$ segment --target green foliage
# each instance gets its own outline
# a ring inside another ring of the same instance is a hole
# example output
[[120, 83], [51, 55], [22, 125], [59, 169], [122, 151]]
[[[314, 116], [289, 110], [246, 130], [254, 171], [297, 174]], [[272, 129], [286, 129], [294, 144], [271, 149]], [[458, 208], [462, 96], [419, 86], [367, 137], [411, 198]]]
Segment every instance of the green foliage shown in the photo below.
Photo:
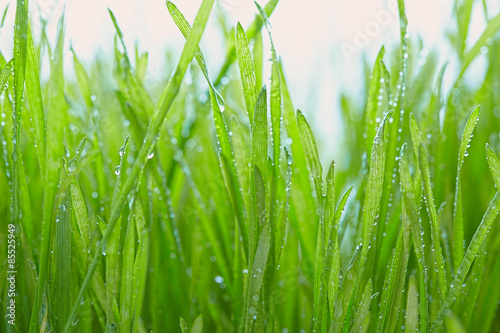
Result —
[[[0, 239], [7, 241], [12, 224], [16, 241], [16, 326], [9, 325], [7, 316], [0, 318], [1, 332], [303, 332], [490, 332], [500, 325], [497, 305], [500, 299], [500, 230], [496, 219], [500, 209], [500, 183], [498, 93], [500, 43], [496, 40], [500, 14], [489, 19], [479, 39], [467, 49], [473, 1], [455, 1], [456, 30], [447, 33], [459, 61], [459, 71], [450, 93], [442, 90], [446, 66], [438, 67], [436, 54], [421, 59], [422, 44], [408, 36], [404, 2], [399, 0], [401, 46], [392, 51], [382, 46], [364, 83], [366, 104], [358, 108], [360, 96], [342, 95], [342, 124], [348, 139], [339, 158], [348, 161], [348, 168], [322, 164], [323, 140], [314, 134], [314, 123], [294, 107], [279, 52], [274, 43], [269, 20], [279, 1], [271, 0], [263, 7], [257, 4], [255, 20], [247, 29], [238, 23], [233, 31], [225, 33], [226, 55], [222, 68], [210, 76], [200, 42], [215, 0], [204, 0], [192, 26], [174, 4], [168, 1], [165, 8], [186, 41], [169, 81], [148, 86], [148, 53], [129, 54], [118, 19], [109, 11], [116, 32], [113, 65], [102, 59], [85, 65], [71, 45], [73, 68], [65, 68], [64, 15], [59, 22], [56, 42], [52, 47], [43, 29], [35, 31], [29, 20], [27, 0], [17, 0], [13, 60], [0, 51], [0, 110], [2, 114], [0, 168], [0, 188], [5, 197], [0, 206], [1, 222]], [[480, 56], [486, 58], [486, 76], [477, 89], [464, 82], [471, 63]], [[0, 305], [10, 303], [6, 279], [9, 269], [5, 264], [0, 271]], [[50, 66], [50, 78], [44, 81], [41, 66]], [[270, 72], [265, 72], [264, 59], [270, 59]], [[7, 247], [1, 247], [1, 258], [8, 258]], [[113, 66], [112, 79], [106, 69]]]

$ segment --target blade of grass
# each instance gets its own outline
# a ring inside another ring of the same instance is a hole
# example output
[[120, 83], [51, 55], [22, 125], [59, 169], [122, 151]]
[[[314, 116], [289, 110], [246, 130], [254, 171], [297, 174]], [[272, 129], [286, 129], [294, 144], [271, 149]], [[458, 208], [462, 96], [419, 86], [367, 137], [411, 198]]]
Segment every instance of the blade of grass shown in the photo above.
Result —
[[32, 120], [35, 133], [35, 138], [34, 143], [37, 151], [37, 155], [41, 172], [42, 179], [44, 182], [46, 173], [45, 168], [45, 140], [46, 136], [45, 125], [45, 116], [40, 81], [38, 63], [38, 56], [35, 48], [30, 25], [28, 28], [27, 59], [26, 86], [31, 88], [26, 90], [27, 97], [29, 105], [29, 110]]
[[[260, 226], [260, 233], [256, 250], [248, 281], [246, 302], [245, 325], [244, 332], [250, 332], [261, 329], [259, 323], [263, 323], [262, 317], [266, 314], [261, 311], [262, 304], [259, 300], [271, 245], [271, 235], [269, 222], [267, 218], [265, 189], [266, 185], [258, 167], [254, 166], [254, 181], [256, 199], [257, 213]], [[259, 314], [259, 309], [261, 310]]]
[[451, 284], [445, 300], [442, 305], [437, 318], [433, 324], [432, 331], [438, 330], [442, 327], [445, 317], [449, 312], [451, 307], [462, 287], [462, 285], [477, 254], [500, 210], [500, 194], [497, 192], [491, 202], [485, 214], [468, 247], [463, 260]]
[[361, 298], [360, 304], [356, 313], [351, 331], [349, 332], [360, 332], [358, 333], [364, 332], [368, 329], [370, 318], [370, 307], [372, 298], [373, 290], [373, 284], [371, 279], [369, 279]]
[[465, 158], [468, 154], [467, 149], [470, 144], [475, 126], [479, 118], [480, 107], [476, 107], [471, 113], [465, 126], [460, 144], [459, 155], [458, 159], [457, 172], [455, 193], [454, 206], [453, 240], [453, 263], [455, 268], [458, 268], [463, 258], [465, 244], [464, 241], [462, 195], [462, 166]]
[[414, 276], [411, 276], [409, 280], [408, 286], [407, 303], [406, 307], [405, 324], [405, 330], [411, 333], [415, 333], [419, 331], [418, 320], [418, 293], [416, 284], [416, 280]]
[[247, 36], [240, 23], [238, 23], [235, 36], [236, 40], [235, 44], [236, 46], [236, 52], [239, 65], [242, 85], [248, 116], [251, 124], [253, 124], [253, 114], [257, 98], [256, 93], [256, 83], [255, 68], [249, 48]]
[[59, 181], [61, 165], [60, 158], [64, 157], [63, 136], [64, 129], [67, 119], [66, 114], [64, 95], [63, 56], [64, 38], [64, 14], [58, 22], [56, 47], [51, 62], [50, 74], [49, 99], [49, 106], [46, 117], [46, 155], [45, 159], [46, 163], [45, 171], [46, 187], [44, 190], [44, 197], [40, 254], [39, 278], [30, 323], [30, 333], [34, 333], [37, 329], [37, 322], [43, 296], [49, 263], [49, 252], [52, 223], [54, 219], [55, 199], [57, 191], [57, 185]]
[[383, 120], [380, 124], [376, 135], [374, 139], [371, 157], [370, 168], [367, 188], [365, 193], [369, 193], [365, 198], [362, 218], [363, 226], [362, 236], [363, 242], [363, 247], [361, 252], [359, 270], [363, 272], [368, 255], [369, 245], [370, 244], [375, 223], [379, 213], [379, 207], [382, 196], [382, 191], [384, 180], [386, 157], [387, 152], [385, 134], [385, 127], [389, 117], [393, 114], [390, 110], [385, 116]]
[[14, 67], [14, 59], [11, 59], [4, 67], [1, 72], [0, 75], [0, 95], [4, 94], [4, 90], [8, 87], [8, 81], [9, 79], [12, 75]]
[[438, 290], [442, 301], [443, 301], [447, 292], [445, 266], [440, 241], [440, 231], [437, 213], [431, 183], [428, 159], [427, 158], [427, 153], [422, 143], [418, 148], [419, 154], [419, 166], [421, 174], [423, 192], [430, 221], [432, 247], [435, 251], [432, 251], [434, 264], [436, 266], [438, 278]]

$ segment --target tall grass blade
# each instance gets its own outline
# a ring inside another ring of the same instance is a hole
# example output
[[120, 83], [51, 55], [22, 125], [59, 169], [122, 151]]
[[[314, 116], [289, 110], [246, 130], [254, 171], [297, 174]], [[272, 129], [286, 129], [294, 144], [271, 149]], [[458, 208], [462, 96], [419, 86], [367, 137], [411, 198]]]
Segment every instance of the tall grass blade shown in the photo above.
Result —
[[463, 258], [464, 248], [464, 241], [462, 195], [462, 182], [461, 178], [462, 174], [462, 166], [465, 158], [468, 154], [467, 149], [470, 144], [475, 126], [478, 120], [478, 116], [481, 109], [480, 107], [476, 107], [471, 113], [465, 126], [460, 144], [456, 180], [456, 184], [454, 206], [453, 242], [453, 251], [454, 267], [457, 268], [460, 264]]

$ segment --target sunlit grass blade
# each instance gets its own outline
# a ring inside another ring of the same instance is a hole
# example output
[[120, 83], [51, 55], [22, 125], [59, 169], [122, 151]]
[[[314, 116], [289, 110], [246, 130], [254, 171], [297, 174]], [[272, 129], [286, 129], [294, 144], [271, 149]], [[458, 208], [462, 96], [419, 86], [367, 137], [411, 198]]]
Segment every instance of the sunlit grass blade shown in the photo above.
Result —
[[380, 93], [383, 89], [385, 81], [384, 79], [382, 66], [385, 49], [383, 46], [379, 52], [375, 61], [369, 90], [364, 122], [365, 124], [366, 142], [367, 146], [366, 149], [369, 154], [372, 148], [373, 140], [376, 134], [376, 117], [378, 117], [382, 104], [383, 94]]
[[[50, 93], [49, 106], [46, 116], [46, 155], [45, 159], [46, 163], [45, 172], [46, 187], [44, 192], [43, 216], [40, 255], [39, 277], [30, 324], [30, 333], [34, 333], [37, 329], [37, 322], [43, 296], [49, 263], [49, 251], [52, 223], [54, 219], [54, 201], [56, 194], [60, 175], [61, 165], [61, 159], [64, 155], [63, 139], [64, 129], [67, 119], [65, 106], [64, 93], [63, 58], [64, 38], [64, 16], [58, 21], [57, 42], [51, 63], [50, 74], [50, 84], [49, 89]], [[62, 327], [64, 323], [58, 323]]]
[[427, 271], [424, 242], [422, 236], [422, 228], [420, 216], [418, 215], [419, 199], [419, 191], [417, 191], [413, 183], [419, 186], [420, 181], [418, 178], [414, 181], [412, 181], [409, 168], [406, 144], [402, 146], [401, 156], [399, 162], [399, 167], [402, 191], [403, 198], [402, 199], [403, 211], [406, 219], [409, 219], [409, 224], [414, 251], [417, 259], [419, 273], [420, 291], [419, 289], [420, 303], [420, 332], [427, 332], [428, 324], [428, 300], [429, 296], [427, 292]]
[[38, 56], [35, 47], [32, 34], [31, 27], [28, 27], [27, 59], [26, 85], [30, 88], [26, 90], [26, 93], [29, 105], [29, 110], [35, 132], [35, 143], [42, 179], [45, 179], [46, 172], [45, 157], [45, 149], [46, 145], [45, 138], [46, 138], [45, 117], [42, 94], [39, 75]]
[[[257, 101], [253, 118], [252, 131], [251, 156], [251, 165], [263, 171], [259, 173], [264, 180], [267, 180], [268, 139], [267, 110], [267, 92], [264, 86], [259, 94]], [[259, 222], [258, 201], [256, 189], [253, 185], [255, 181], [255, 173], [252, 173], [250, 183], [250, 205], [251, 215], [249, 223], [249, 264], [251, 268], [260, 232]]]
[[445, 317], [449, 312], [451, 307], [462, 287], [462, 285], [478, 252], [488, 233], [500, 210], [500, 194], [497, 192], [491, 202], [485, 214], [468, 247], [463, 260], [455, 275], [445, 300], [442, 305], [437, 318], [433, 324], [432, 329], [433, 331], [441, 328]]
[[330, 332], [341, 332], [343, 328], [347, 331], [349, 328], [349, 323], [346, 325], [346, 318], [348, 317], [350, 305], [356, 293], [357, 282], [360, 273], [358, 269], [360, 262], [360, 256], [362, 245], [358, 245], [355, 250], [348, 267], [341, 281], [340, 288], [335, 300], [334, 313], [331, 319]]
[[382, 293], [382, 297], [380, 305], [380, 311], [382, 315], [382, 318], [379, 317], [378, 328], [378, 332], [393, 332], [398, 321], [399, 311], [394, 309], [400, 309], [400, 305], [402, 301], [402, 294], [400, 291], [404, 288], [409, 257], [410, 243], [409, 217], [403, 212], [403, 224], [401, 227], [389, 269], [384, 284], [385, 287]]
[[460, 320], [454, 313], [451, 312], [446, 315], [446, 325], [448, 332], [464, 333], [468, 332], [467, 331], [463, 325]]
[[433, 259], [436, 266], [438, 278], [438, 288], [441, 299], [443, 301], [448, 289], [446, 285], [446, 274], [442, 250], [441, 251], [440, 236], [440, 230], [436, 208], [431, 183], [429, 165], [425, 148], [422, 143], [421, 145], [417, 148], [419, 152], [419, 166], [421, 174], [423, 192], [430, 221], [431, 233], [431, 238], [433, 249]]
[[363, 294], [362, 294], [360, 303], [355, 316], [352, 328], [350, 332], [366, 332], [369, 326], [370, 321], [371, 317], [370, 311], [370, 307], [373, 294], [373, 284], [371, 278], [366, 285]]
[[[135, 249], [136, 243], [135, 209], [130, 212], [126, 226], [125, 238], [123, 242], [123, 250], [121, 259], [122, 261], [120, 283], [120, 305], [119, 307], [121, 316], [120, 327], [120, 332], [130, 332], [130, 327], [132, 320], [133, 313], [132, 298], [135, 293], [133, 292], [134, 288], [133, 283], [133, 271], [134, 261], [136, 253]], [[134, 206], [134, 202], [130, 205]]]
[[463, 258], [464, 248], [464, 235], [462, 197], [462, 182], [461, 178], [462, 174], [462, 166], [465, 158], [468, 154], [467, 150], [470, 144], [475, 126], [478, 120], [478, 116], [481, 109], [480, 107], [476, 107], [471, 113], [465, 126], [460, 144], [457, 171], [455, 192], [454, 207], [453, 239], [453, 261], [455, 269], [459, 266]]
[[407, 302], [406, 309], [405, 330], [409, 332], [415, 333], [419, 331], [418, 320], [418, 294], [415, 276], [411, 276], [409, 280], [408, 287]]
[[[183, 35], [187, 39], [191, 30], [191, 26], [190, 25], [183, 15], [171, 1], [167, 1], [167, 7], [169, 11], [172, 18]], [[203, 55], [199, 47], [195, 52], [194, 56], [199, 65], [202, 72], [210, 88], [214, 94], [219, 105], [224, 105], [224, 101], [215, 87], [209, 77], [207, 66]]]
[[314, 188], [314, 191], [312, 195], [315, 199], [319, 208], [323, 192], [322, 179], [323, 170], [320, 162], [316, 144], [315, 140], [309, 125], [307, 121], [301, 111], [297, 111], [297, 122], [301, 140], [308, 167]]
[[5, 66], [2, 70], [0, 74], [0, 95], [2, 95], [7, 87], [8, 85], [8, 81], [12, 74], [14, 66], [14, 59], [11, 59]]
[[132, 332], [136, 332], [138, 331], [145, 295], [146, 278], [148, 273], [149, 252], [150, 244], [150, 235], [142, 207], [139, 201], [135, 201], [134, 211], [135, 215], [135, 225], [138, 238], [138, 243], [137, 250], [135, 255], [133, 271], [133, 289], [128, 293], [132, 292], [131, 314], [133, 317]]
[[365, 197], [362, 219], [363, 225], [362, 237], [363, 241], [363, 246], [360, 257], [360, 270], [363, 271], [367, 258], [373, 231], [379, 211], [379, 207], [382, 196], [382, 191], [383, 187], [386, 163], [387, 145], [385, 135], [386, 123], [393, 112], [388, 112], [380, 124], [376, 135], [374, 139], [371, 157], [368, 184], [365, 193], [368, 193]]
[[236, 29], [236, 52], [240, 70], [241, 80], [243, 87], [243, 91], [249, 119], [251, 125], [253, 122], [253, 116], [255, 105], [257, 99], [256, 94], [256, 83], [255, 68], [248, 44], [248, 40], [244, 30], [239, 22]]
[[486, 145], [486, 157], [494, 182], [496, 188], [500, 190], [500, 161], [495, 153], [491, 147], [487, 144]]
[[263, 311], [263, 302], [258, 302], [261, 297], [261, 290], [267, 264], [269, 253], [271, 246], [271, 227], [267, 218], [265, 182], [257, 166], [254, 166], [254, 181], [256, 200], [256, 214], [260, 227], [260, 232], [254, 258], [252, 262], [251, 270], [249, 272], [249, 280], [248, 284], [245, 311], [245, 332], [250, 332], [263, 329], [265, 313]]
[[[316, 199], [309, 195], [314, 187], [311, 183], [308, 173], [306, 157], [301, 140], [301, 137], [296, 116], [296, 111], [293, 105], [283, 72], [281, 70], [281, 86], [283, 101], [283, 106], [284, 128], [289, 138], [289, 145], [294, 161], [294, 171], [292, 174], [292, 181], [295, 186], [292, 186], [291, 203], [292, 201], [292, 209], [296, 211], [297, 218], [292, 218], [291, 223], [299, 232], [299, 239], [303, 253], [305, 258], [311, 258], [314, 253], [314, 242], [316, 235], [315, 229], [310, 228], [311, 219], [309, 214], [312, 209], [313, 211]], [[312, 274], [308, 274], [308, 278], [312, 281]]]

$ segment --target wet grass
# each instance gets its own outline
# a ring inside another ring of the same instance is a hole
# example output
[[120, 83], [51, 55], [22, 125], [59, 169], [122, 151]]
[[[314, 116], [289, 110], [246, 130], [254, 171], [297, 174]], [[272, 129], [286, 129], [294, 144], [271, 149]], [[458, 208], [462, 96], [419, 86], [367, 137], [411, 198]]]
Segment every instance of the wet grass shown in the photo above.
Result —
[[[487, 26], [477, 42], [466, 44], [473, 1], [457, 2], [454, 11], [456, 29], [447, 33], [460, 67], [451, 90], [443, 91], [443, 75], [450, 69], [438, 62], [435, 51], [423, 57], [420, 40], [408, 37], [404, 1], [399, 0], [400, 46], [388, 51], [383, 46], [365, 78], [366, 93], [362, 96], [341, 95], [342, 124], [346, 134], [343, 159], [349, 160], [349, 168], [336, 168], [334, 161], [323, 166], [318, 146], [335, 145], [314, 134], [305, 114], [293, 107], [293, 96], [287, 88], [286, 71], [273, 42], [269, 21], [278, 1], [256, 6], [256, 20], [247, 28], [239, 24], [225, 36], [227, 48], [225, 62], [219, 72], [210, 74], [199, 44], [215, 0], [204, 0], [192, 26], [171, 1], [165, 6], [186, 41], [178, 60], [167, 63], [173, 74], [165, 83], [147, 84], [148, 54], [129, 50], [112, 10], [109, 15], [116, 29], [113, 64], [100, 60], [86, 66], [71, 46], [64, 45], [64, 16], [59, 22], [57, 40], [52, 45], [42, 28], [35, 31], [29, 21], [27, 0], [18, 0], [15, 8], [14, 60], [0, 52], [1, 134], [0, 188], [5, 197], [0, 206], [2, 244], [15, 239], [15, 265], [9, 268], [10, 246], [0, 249], [5, 264], [0, 271], [1, 306], [6, 310], [11, 298], [7, 277], [16, 270], [16, 326], [10, 325], [8, 316], [0, 318], [1, 331], [14, 332], [352, 332], [426, 332], [495, 331], [500, 324], [496, 309], [500, 298], [500, 247], [498, 226], [500, 171], [500, 101], [498, 96], [500, 44], [496, 38], [500, 15], [493, 16], [484, 4]], [[472, 88], [466, 80], [470, 65], [480, 56], [485, 60], [486, 74], [480, 86]], [[63, 68], [64, 54], [72, 52], [73, 68]], [[49, 80], [40, 80], [44, 66], [50, 66]], [[269, 58], [269, 74], [262, 71]]]

